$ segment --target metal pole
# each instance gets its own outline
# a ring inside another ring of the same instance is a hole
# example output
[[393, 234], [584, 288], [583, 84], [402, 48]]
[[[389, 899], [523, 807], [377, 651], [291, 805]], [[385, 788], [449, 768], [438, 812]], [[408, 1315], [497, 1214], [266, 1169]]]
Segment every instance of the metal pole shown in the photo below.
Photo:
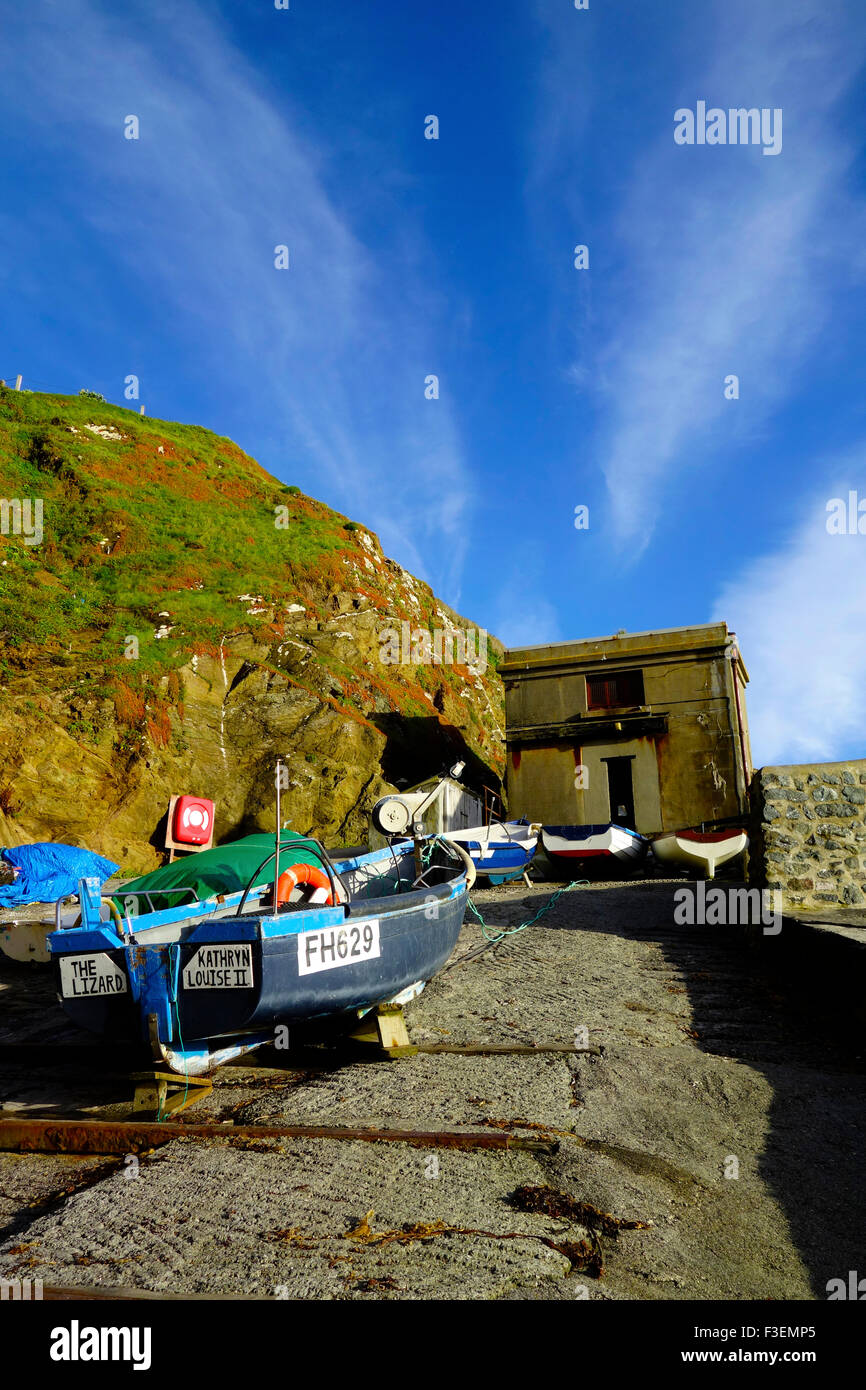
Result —
[[278, 756], [276, 768], [276, 833], [274, 883], [274, 913], [277, 914], [279, 909], [278, 896], [279, 867], [280, 853], [280, 788], [282, 761]]

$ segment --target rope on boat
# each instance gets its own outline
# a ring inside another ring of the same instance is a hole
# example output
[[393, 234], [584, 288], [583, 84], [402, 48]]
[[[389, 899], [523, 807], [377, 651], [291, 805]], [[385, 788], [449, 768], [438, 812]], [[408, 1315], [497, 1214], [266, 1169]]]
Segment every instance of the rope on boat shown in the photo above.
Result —
[[[184, 1045], [181, 1027], [179, 1005], [177, 995], [177, 978], [180, 968], [180, 943], [172, 943], [168, 948], [170, 999], [169, 1004], [174, 1003], [177, 1027], [183, 1061], [185, 1084], [181, 1109], [185, 1106], [189, 1091], [189, 1073], [186, 1062]], [[162, 1108], [162, 1103], [160, 1100], [157, 1117], [159, 1122], [167, 1117]]]

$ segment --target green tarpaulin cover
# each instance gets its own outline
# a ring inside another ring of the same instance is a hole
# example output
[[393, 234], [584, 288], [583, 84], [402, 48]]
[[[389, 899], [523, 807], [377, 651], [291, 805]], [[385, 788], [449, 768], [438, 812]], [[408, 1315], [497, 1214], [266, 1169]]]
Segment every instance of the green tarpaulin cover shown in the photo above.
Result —
[[[170, 891], [193, 889], [197, 901], [220, 893], [229, 894], [245, 889], [257, 868], [275, 848], [275, 834], [260, 833], [247, 836], [236, 841], [194, 854], [190, 854], [128, 883], [113, 898], [122, 915], [128, 910], [123, 898], [131, 890], [141, 890], [149, 893], [152, 910], [146, 898], [137, 898], [137, 914], [184, 905], [193, 901], [190, 892]], [[280, 873], [294, 863], [305, 863], [322, 867], [320, 858], [313, 850], [293, 848], [294, 843], [303, 838], [285, 829], [281, 834]], [[273, 858], [255, 878], [254, 887], [274, 880], [274, 863]]]

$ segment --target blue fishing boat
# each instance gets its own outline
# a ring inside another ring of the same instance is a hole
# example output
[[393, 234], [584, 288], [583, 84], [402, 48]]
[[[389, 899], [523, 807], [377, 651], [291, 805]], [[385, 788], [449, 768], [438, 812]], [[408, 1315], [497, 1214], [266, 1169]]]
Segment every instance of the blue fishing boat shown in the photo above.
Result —
[[523, 818], [519, 820], [492, 823], [486, 826], [448, 832], [445, 837], [463, 848], [472, 859], [479, 879], [495, 885], [516, 879], [525, 874], [536, 850], [540, 826]]
[[[53, 932], [48, 939], [62, 1008], [75, 1023], [106, 1038], [148, 1042], [157, 1061], [179, 1074], [198, 1075], [274, 1038], [275, 1027], [331, 1018], [348, 1022], [380, 1003], [411, 998], [445, 965], [460, 932], [475, 867], [462, 849], [438, 836], [398, 841], [387, 848], [344, 859], [333, 858], [316, 839], [283, 834], [245, 886], [179, 905], [153, 907], [184, 890], [151, 882], [169, 869], [157, 871], [147, 889], [125, 887], [109, 901], [108, 921], [96, 880], [80, 884], [81, 924]], [[131, 913], [134, 901], [152, 910]]]

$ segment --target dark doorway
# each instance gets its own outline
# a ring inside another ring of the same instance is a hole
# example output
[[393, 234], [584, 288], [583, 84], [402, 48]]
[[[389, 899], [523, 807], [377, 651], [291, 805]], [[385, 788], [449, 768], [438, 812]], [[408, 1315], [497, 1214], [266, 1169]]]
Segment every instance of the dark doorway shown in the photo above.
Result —
[[614, 757], [603, 760], [607, 762], [611, 822], [636, 831], [632, 774], [633, 757]]

